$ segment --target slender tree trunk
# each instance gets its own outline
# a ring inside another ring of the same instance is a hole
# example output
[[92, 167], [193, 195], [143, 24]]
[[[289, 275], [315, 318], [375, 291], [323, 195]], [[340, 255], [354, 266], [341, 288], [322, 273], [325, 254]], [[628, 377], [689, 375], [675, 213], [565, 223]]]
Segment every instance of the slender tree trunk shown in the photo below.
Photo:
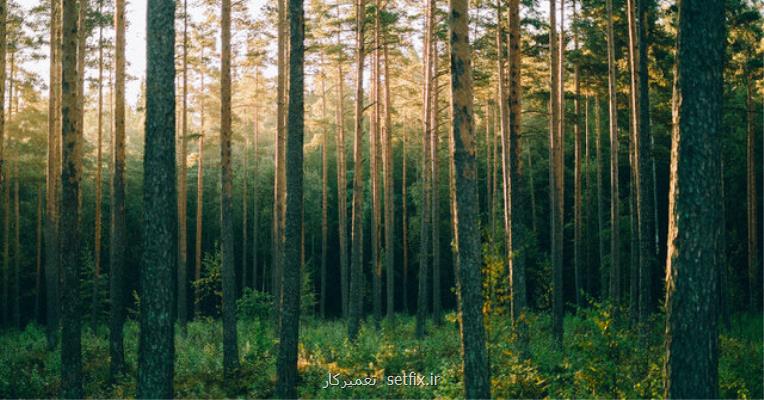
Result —
[[[200, 135], [198, 140], [197, 159], [197, 185], [196, 208], [195, 241], [195, 265], [194, 280], [199, 281], [201, 277], [202, 259], [203, 221], [204, 191], [204, 150], [205, 128], [205, 74], [202, 66], [200, 69], [200, 92], [201, 96], [200, 103]], [[195, 291], [194, 311], [194, 315], [200, 316], [200, 297], [198, 291]], [[204, 62], [204, 46], [202, 46], [200, 59]]]
[[[343, 317], [348, 317], [349, 285], [349, 276], [347, 242], [347, 188], [344, 120], [344, 75], [341, 62], [345, 61], [340, 57], [337, 63], [338, 74], [336, 119], [337, 131], [336, 142], [337, 176], [337, 196], [338, 218], [338, 230], [340, 273], [341, 307]], [[336, 42], [340, 43], [339, 31]]]
[[[60, 24], [61, 4], [59, 0], [51, 0], [50, 55], [50, 77], [48, 111], [48, 140], [46, 177], [45, 266], [46, 294], [46, 334], [49, 351], [54, 349], [58, 339], [60, 319], [59, 289], [60, 277], [59, 226], [58, 216], [60, 164], [60, 97], [61, 93], [60, 74], [60, 42], [61, 28]], [[0, 24], [0, 94], [4, 91], [5, 59], [5, 24]], [[2, 170], [3, 158], [3, 129], [0, 125], [0, 180], [4, 179], [4, 174]], [[0, 0], [4, 7], [0, 12], [0, 19], [5, 20], [5, 0]], [[3, 115], [0, 111], [0, 124], [3, 124]], [[4, 106], [0, 100], [0, 109]]]
[[595, 138], [595, 142], [597, 202], [598, 247], [600, 276], [600, 290], [601, 300], [607, 299], [608, 290], [608, 270], [605, 266], [605, 256], [606, 242], [604, 233], [605, 231], [605, 212], [604, 185], [604, 169], [602, 149], [601, 114], [601, 104], [598, 96], [595, 96], [594, 106], [595, 116], [595, 128], [594, 132]]
[[13, 201], [14, 213], [14, 293], [14, 306], [13, 310], [14, 326], [21, 331], [21, 311], [20, 264], [20, 221], [19, 198], [19, 187], [18, 160], [13, 163], [14, 169], [14, 197]]
[[10, 260], [10, 247], [11, 243], [10, 236], [10, 192], [9, 179], [11, 177], [7, 168], [3, 173], [3, 181], [7, 184], [2, 188], [3, 204], [3, 271], [2, 306], [2, 317], [3, 325], [10, 325], [11, 299], [9, 296], [10, 272], [11, 267]]
[[188, 63], [188, 9], [187, 0], [183, 0], [183, 27], [182, 46], [183, 50], [182, 73], [182, 106], [180, 139], [179, 144], [180, 152], [179, 156], [180, 162], [178, 185], [178, 265], [177, 311], [182, 333], [185, 334], [188, 317], [187, 290], [188, 290], [187, 273], [187, 187], [186, 179], [187, 165], [188, 105], [187, 101], [188, 95], [188, 81], [187, 77]]
[[82, 166], [81, 157], [82, 138], [78, 131], [78, 121], [80, 121], [81, 106], [77, 91], [79, 81], [77, 64], [78, 40], [80, 33], [77, 21], [77, 1], [63, 2], [62, 53], [62, 98], [61, 102], [62, 124], [62, 165], [61, 180], [63, 184], [61, 204], [62, 209], [61, 222], [66, 231], [61, 237], [61, 259], [62, 275], [61, 308], [62, 312], [61, 379], [61, 397], [70, 398], [83, 398], [81, 359], [80, 258], [80, 210], [79, 206], [81, 171]]
[[125, 319], [126, 288], [125, 283], [126, 230], [125, 172], [126, 164], [125, 107], [125, 0], [117, 0], [115, 10], [115, 84], [114, 89], [115, 97], [113, 114], [114, 124], [114, 133], [112, 147], [111, 203], [110, 246], [110, 301], [111, 305], [110, 326], [110, 375], [112, 382], [124, 369], [123, 327]]
[[408, 271], [409, 261], [408, 250], [409, 246], [408, 239], [408, 214], [407, 181], [408, 172], [407, 171], [407, 152], [406, 133], [404, 129], [402, 132], [402, 175], [401, 196], [402, 200], [402, 249], [403, 265], [402, 288], [402, 300], [404, 313], [408, 314], [409, 310], [408, 285]]
[[562, 268], [560, 255], [562, 251], [561, 235], [557, 234], [563, 228], [560, 224], [560, 219], [557, 215], [560, 211], [558, 191], [560, 187], [556, 180], [559, 180], [557, 159], [560, 145], [558, 132], [560, 127], [559, 123], [560, 99], [559, 93], [560, 89], [559, 82], [560, 77], [559, 70], [560, 66], [559, 61], [560, 54], [557, 49], [558, 43], [555, 0], [550, 0], [550, 54], [551, 58], [550, 111], [549, 164], [550, 228], [551, 257], [553, 264], [553, 322], [552, 331], [558, 346], [562, 348], [563, 329]]
[[527, 149], [528, 171], [528, 177], [529, 185], [528, 187], [531, 206], [531, 210], [532, 228], [534, 234], [538, 235], [537, 218], [537, 209], [535, 195], [535, 188], [533, 176], [532, 152], [530, 139], [527, 139], [526, 143], [528, 150]]
[[[5, 86], [6, 64], [6, 48], [7, 44], [6, 40], [7, 26], [6, 22], [7, 16], [7, 0], [0, 0], [0, 191], [5, 190], [6, 185], [4, 172], [2, 167], [4, 163], [5, 121]], [[7, 306], [8, 302], [7, 291], [7, 264], [4, 257], [3, 270], [3, 276], [2, 309], [1, 316], [3, 325], [7, 323]], [[55, 33], [55, 24], [51, 22], [51, 38]], [[48, 337], [50, 343], [51, 337], [51, 325], [49, 322]], [[7, 242], [7, 234], [3, 234], [3, 243]], [[55, 63], [51, 62], [51, 75], [53, 72]], [[55, 46], [51, 46], [51, 56], [53, 53]], [[54, 314], [48, 313], [49, 321]], [[3, 215], [7, 215], [7, 211], [4, 210]], [[51, 93], [53, 86], [51, 83]], [[51, 343], [48, 347], [53, 347]], [[55, 15], [52, 11], [51, 15]], [[52, 17], [53, 21], [56, 18]], [[52, 104], [54, 102], [48, 101]], [[51, 128], [49, 126], [49, 133]]]
[[385, 31], [383, 48], [384, 62], [384, 113], [385, 119], [382, 134], [383, 160], [384, 192], [384, 214], [385, 254], [384, 258], [386, 273], [386, 296], [387, 301], [386, 310], [387, 319], [392, 319], [394, 313], [395, 299], [395, 251], [394, 247], [395, 233], [395, 220], [393, 162], [391, 109], [390, 102], [390, 79], [388, 43], [387, 31]]
[[272, 253], [273, 260], [271, 269], [272, 287], [273, 294], [277, 305], [276, 310], [280, 314], [281, 291], [282, 247], [283, 227], [281, 218], [283, 205], [284, 180], [282, 176], [284, 157], [283, 158], [285, 140], [284, 125], [284, 109], [286, 98], [286, 69], [285, 60], [287, 56], [286, 31], [285, 23], [286, 19], [285, 0], [278, 0], [278, 30], [277, 67], [278, 71], [277, 82], [277, 117], [274, 160], [274, 196], [272, 246]]
[[140, 277], [141, 287], [139, 353], [138, 358], [139, 364], [136, 396], [140, 398], [169, 398], [173, 396], [174, 345], [174, 297], [177, 262], [177, 208], [169, 205], [177, 205], [175, 134], [175, 32], [174, 28], [175, 2], [164, 0], [149, 0], [147, 19], [147, 56], [144, 179], [144, 221], [142, 267]]
[[631, 172], [630, 187], [630, 224], [631, 236], [630, 240], [631, 246], [630, 257], [631, 261], [630, 274], [630, 293], [629, 297], [630, 319], [632, 324], [638, 322], [640, 318], [639, 305], [643, 300], [639, 299], [640, 263], [641, 255], [639, 251], [640, 229], [640, 184], [639, 143], [640, 138], [639, 125], [639, 99], [638, 84], [637, 38], [636, 15], [634, 0], [627, 0], [626, 10], [628, 25], [628, 46], [630, 78], [630, 94], [629, 98], [630, 124], [630, 133], [629, 148]]
[[425, 322], [428, 312], [428, 306], [429, 300], [427, 292], [429, 280], [429, 257], [431, 233], [430, 229], [431, 207], [430, 153], [431, 118], [433, 99], [432, 92], [433, 88], [432, 69], [432, 51], [433, 14], [435, 9], [434, 0], [427, 0], [425, 17], [424, 52], [424, 82], [423, 115], [422, 158], [422, 212], [420, 217], [421, 223], [419, 264], [416, 322], [415, 334], [418, 339], [424, 338], [425, 330]]
[[746, 81], [747, 139], [747, 169], [746, 177], [747, 199], [747, 250], [749, 297], [749, 311], [754, 312], [758, 309], [759, 299], [760, 297], [758, 287], [760, 282], [759, 273], [757, 222], [758, 217], [757, 208], [757, 201], [755, 148], [755, 138], [754, 119], [755, 109], [753, 97], [754, 93], [754, 84], [755, 80], [751, 73], [746, 77]]
[[433, 320], [437, 325], [442, 321], [441, 299], [441, 276], [440, 253], [440, 184], [439, 173], [440, 169], [438, 152], [439, 146], [439, 117], [438, 113], [439, 109], [438, 92], [438, 57], [437, 36], [433, 31], [432, 58], [432, 80], [432, 96], [433, 96], [431, 113], [430, 154], [430, 158], [431, 166], [430, 170], [431, 188], [431, 215], [432, 245], [433, 316]]
[[223, 0], [221, 11], [221, 123], [220, 129], [221, 151], [221, 238], [222, 260], [223, 318], [223, 355], [224, 375], [227, 382], [232, 383], [234, 378], [234, 373], [239, 368], [236, 322], [236, 284], [233, 224], [233, 172], [231, 162], [231, 143], [232, 139], [231, 118], [231, 0]]
[[369, 150], [372, 211], [371, 242], [371, 260], [373, 271], [373, 311], [375, 323], [378, 323], [381, 318], [382, 306], [382, 284], [380, 254], [381, 216], [380, 190], [379, 186], [380, 121], [381, 101], [380, 86], [380, 18], [379, 12], [380, 1], [375, 0], [374, 8], [375, 12], [374, 21], [374, 50], [372, 58], [371, 77], [371, 97], [373, 102], [372, 113], [370, 120], [370, 146]]
[[42, 202], [43, 188], [41, 184], [38, 187], [37, 201], [36, 224], [35, 258], [35, 295], [34, 316], [34, 320], [39, 323], [41, 321], [40, 314], [40, 306], [42, 295], [41, 291], [42, 269]]
[[[574, 61], [574, 85], [575, 89], [574, 102], [575, 115], [574, 134], [574, 265], [575, 297], [577, 306], [581, 308], [584, 304], [583, 298], [584, 290], [584, 276], [585, 272], [584, 257], [584, 239], [583, 196], [583, 183], [582, 136], [580, 98], [580, 70], [578, 61]], [[576, 0], [573, 0], [573, 32], [574, 48], [577, 53], [579, 48], [577, 25], [578, 23], [578, 18], [576, 6]]]
[[611, 216], [610, 255], [610, 298], [616, 304], [621, 302], [621, 278], [619, 230], [619, 201], [618, 152], [619, 148], [618, 141], [616, 75], [614, 52], [613, 15], [613, 0], [606, 0], [607, 16], [608, 73], [609, 128], [610, 146], [610, 183], [611, 201], [610, 212]]
[[453, 122], [451, 136], [453, 142], [452, 151], [456, 172], [455, 182], [456, 194], [456, 217], [457, 235], [455, 243], [456, 248], [457, 290], [460, 308], [459, 316], [462, 347], [465, 395], [468, 398], [490, 398], [490, 372], [485, 344], [485, 332], [482, 309], [481, 254], [479, 222], [479, 212], [475, 207], [477, 203], [477, 169], [473, 115], [473, 101], [471, 59], [468, 31], [468, 5], [466, 0], [451, 0], [449, 18], [450, 56]]
[[321, 169], [322, 177], [322, 190], [321, 199], [322, 209], [321, 216], [322, 220], [321, 225], [321, 245], [320, 278], [320, 302], [319, 309], [321, 317], [325, 319], [327, 276], [328, 236], [328, 133], [328, 119], [326, 105], [326, 75], [324, 72], [323, 54], [322, 56], [321, 93], [321, 115], [323, 126], [321, 148], [321, 155], [322, 165]]
[[[259, 109], [259, 101], [256, 99], [259, 94], [259, 83], [260, 73], [258, 69], [255, 72], [255, 104], [253, 112], [253, 154], [254, 158], [253, 189], [253, 209], [252, 244], [252, 263], [251, 284], [253, 291], [257, 290], [259, 258], [258, 260], [259, 238], [259, 201], [257, 179], [257, 174], [259, 171], [259, 164], [258, 147], [260, 122]], [[261, 280], [265, 281], [265, 271], [263, 267]]]
[[303, 152], [304, 130], [304, 106], [303, 102], [304, 78], [304, 21], [303, 0], [289, 0], [290, 43], [288, 133], [286, 153], [289, 164], [286, 169], [288, 193], [287, 197], [284, 253], [283, 296], [282, 322], [280, 328], [280, 342], [277, 363], [277, 382], [276, 393], [278, 398], [297, 398], [297, 360], [300, 311], [301, 267], [298, 256], [300, 250], [301, 218], [303, 210]]
[[354, 178], [353, 185], [351, 242], [352, 244], [350, 285], [348, 337], [354, 342], [360, 328], [360, 321], [363, 311], [363, 291], [364, 283], [363, 260], [363, 170], [362, 146], [363, 134], [362, 126], [363, 118], [363, 92], [364, 50], [364, 30], [365, 0], [356, 0], [355, 6], [356, 12], [356, 80], [354, 138], [353, 153]]
[[724, 3], [693, 0], [684, 0], [678, 4], [678, 29], [673, 102], [673, 125], [670, 173], [666, 311], [665, 360], [665, 398], [718, 398], [718, 296], [717, 275], [723, 230], [722, 224], [720, 180], [721, 122], [723, 95], [723, 75], [725, 36]]
[[[101, 257], [102, 217], [102, 153], [103, 111], [103, 27], [99, 24], [98, 49], [98, 95], [97, 118], [97, 146], [96, 169], [96, 176], [95, 183], [96, 187], [94, 235], [94, 276], [91, 303], [91, 317], [92, 327], [95, 332], [99, 311], [99, 297]], [[101, 14], [102, 2], [98, 2], [98, 13]]]
[[652, 136], [650, 122], [649, 82], [648, 63], [648, 35], [651, 28], [650, 8], [645, 0], [636, 0], [637, 26], [637, 64], [638, 118], [637, 122], [638, 134], [636, 144], [639, 186], [638, 191], [639, 241], [640, 264], [639, 268], [640, 280], [640, 319], [644, 321], [653, 309], [654, 300], [653, 289], [653, 272], [657, 267], [657, 230], [656, 215], [654, 157], [652, 149]]
[[524, 346], [528, 338], [525, 323], [525, 312], [527, 304], [525, 262], [525, 253], [527, 225], [525, 213], [526, 197], [523, 191], [522, 181], [524, 177], [520, 168], [520, 160], [522, 153], [520, 146], [521, 120], [522, 115], [521, 104], [522, 93], [521, 78], [521, 45], [519, 0], [510, 0], [508, 11], [509, 36], [508, 40], [509, 52], [508, 103], [509, 115], [508, 136], [509, 174], [508, 183], [510, 228], [509, 233], [509, 271], [512, 305], [511, 315]]

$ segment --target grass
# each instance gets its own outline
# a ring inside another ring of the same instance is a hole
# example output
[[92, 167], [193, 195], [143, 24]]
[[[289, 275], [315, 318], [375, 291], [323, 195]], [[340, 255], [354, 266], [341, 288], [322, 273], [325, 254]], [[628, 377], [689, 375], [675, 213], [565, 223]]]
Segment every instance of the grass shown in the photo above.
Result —
[[[511, 326], [504, 317], [487, 320], [493, 396], [501, 398], [533, 397], [652, 398], [662, 396], [663, 329], [662, 316], [656, 315], [642, 334], [621, 325], [607, 307], [595, 307], [566, 318], [563, 350], [558, 349], [550, 335], [551, 320], [548, 314], [530, 314], [528, 318], [530, 336], [529, 359], [522, 359], [513, 339]], [[414, 339], [414, 319], [408, 316], [397, 316], [394, 322], [383, 321], [378, 329], [370, 322], [364, 323], [356, 343], [347, 342], [345, 322], [305, 319], [301, 326], [298, 366], [300, 372], [299, 397], [311, 398], [457, 398], [462, 396], [460, 343], [454, 314], [449, 314], [440, 325], [429, 325], [426, 340]], [[186, 336], [176, 329], [175, 394], [179, 398], [272, 397], [276, 379], [275, 362], [277, 343], [273, 322], [255, 319], [240, 321], [238, 326], [241, 367], [236, 381], [228, 385], [223, 381], [222, 352], [222, 325], [219, 320], [202, 319], [189, 323]], [[49, 398], [59, 396], [60, 352], [47, 350], [44, 330], [31, 324], [25, 331], [5, 331], [0, 336], [0, 398]], [[721, 397], [762, 398], [762, 315], [735, 315], [731, 331], [722, 333], [720, 340], [720, 393]], [[125, 325], [126, 375], [109, 385], [108, 330], [102, 326], [95, 332], [85, 328], [83, 334], [83, 367], [85, 394], [92, 398], [134, 397], [137, 362], [138, 325], [132, 320]], [[440, 377], [437, 385], [389, 385], [386, 376], [402, 375], [411, 371], [424, 375], [426, 383], [434, 374]], [[376, 378], [376, 384], [341, 388], [345, 379]], [[325, 387], [330, 374], [337, 379], [338, 385]]]

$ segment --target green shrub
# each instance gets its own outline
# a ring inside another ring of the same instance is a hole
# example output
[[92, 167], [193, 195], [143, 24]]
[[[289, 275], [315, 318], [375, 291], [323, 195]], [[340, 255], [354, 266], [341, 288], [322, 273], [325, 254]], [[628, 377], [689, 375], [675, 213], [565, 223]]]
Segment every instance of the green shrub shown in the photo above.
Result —
[[273, 318], [274, 304], [273, 297], [270, 293], [253, 290], [250, 288], [244, 288], [241, 298], [237, 302], [237, 315], [239, 319], [248, 320], [269, 320]]

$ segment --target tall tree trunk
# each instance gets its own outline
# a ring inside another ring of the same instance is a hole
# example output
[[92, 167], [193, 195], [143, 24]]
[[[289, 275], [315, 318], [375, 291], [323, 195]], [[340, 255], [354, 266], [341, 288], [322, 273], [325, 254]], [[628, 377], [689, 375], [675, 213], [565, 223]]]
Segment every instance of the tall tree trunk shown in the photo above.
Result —
[[643, 301], [639, 296], [641, 258], [639, 241], [641, 237], [640, 233], [641, 221], [640, 198], [641, 194], [640, 169], [639, 159], [641, 155], [639, 151], [640, 129], [639, 125], [640, 111], [638, 82], [639, 76], [637, 54], [638, 49], [637, 26], [635, 6], [635, 0], [627, 0], [626, 10], [628, 25], [628, 46], [630, 78], [630, 94], [629, 98], [630, 124], [630, 132], [629, 149], [631, 169], [630, 190], [630, 224], [631, 236], [630, 240], [631, 246], [630, 257], [631, 261], [630, 274], [630, 293], [629, 298], [630, 318], [632, 323], [638, 322], [640, 318], [639, 304]]
[[322, 183], [321, 204], [322, 208], [321, 215], [321, 249], [320, 272], [320, 302], [319, 309], [321, 317], [325, 319], [326, 299], [326, 275], [328, 248], [328, 147], [328, 119], [326, 105], [326, 75], [324, 71], [325, 66], [322, 54], [321, 95], [321, 116], [323, 128], [322, 131], [321, 154], [322, 165], [321, 169], [322, 179]]
[[421, 172], [422, 178], [422, 212], [420, 217], [421, 223], [418, 282], [417, 305], [415, 334], [417, 338], [423, 338], [425, 333], [425, 320], [427, 316], [429, 299], [427, 292], [429, 280], [429, 265], [430, 239], [431, 233], [430, 229], [431, 209], [430, 150], [430, 136], [431, 124], [433, 79], [432, 78], [432, 36], [434, 21], [435, 0], [427, 0], [426, 4], [425, 19], [424, 50], [424, 86], [423, 109], [422, 164]]
[[676, 61], [674, 72], [673, 124], [670, 174], [668, 244], [666, 283], [665, 387], [664, 396], [668, 398], [718, 398], [718, 296], [717, 275], [723, 230], [722, 226], [720, 180], [721, 122], [723, 95], [723, 74], [725, 38], [724, 2], [685, 0], [678, 4], [678, 27]]
[[62, 312], [61, 379], [61, 397], [83, 398], [81, 360], [80, 258], [80, 211], [79, 206], [81, 171], [82, 163], [81, 156], [82, 138], [78, 131], [81, 109], [80, 99], [77, 92], [79, 78], [77, 64], [78, 40], [80, 33], [77, 21], [78, 5], [76, 1], [63, 2], [62, 53], [62, 98], [61, 102], [62, 124], [62, 163], [61, 182], [63, 183], [61, 205], [61, 223], [65, 230], [65, 234], [61, 235], [61, 260], [62, 274], [61, 308]]
[[360, 321], [363, 311], [363, 291], [364, 283], [363, 260], [363, 169], [362, 147], [363, 133], [362, 127], [363, 117], [363, 82], [364, 60], [364, 30], [365, 0], [356, 0], [355, 6], [356, 12], [356, 76], [355, 111], [353, 155], [354, 178], [353, 183], [351, 242], [351, 260], [350, 287], [348, 337], [354, 342], [360, 328]]
[[[97, 146], [96, 169], [96, 176], [95, 183], [96, 187], [94, 235], [94, 274], [91, 303], [91, 317], [92, 327], [95, 332], [99, 311], [99, 295], [100, 279], [101, 257], [102, 215], [102, 165], [103, 97], [103, 27], [99, 23], [98, 48], [98, 94], [97, 117]], [[98, 13], [101, 14], [102, 6], [102, 1], [98, 2]]]
[[140, 398], [169, 398], [173, 396], [174, 345], [174, 292], [176, 287], [177, 249], [177, 193], [175, 141], [175, 41], [174, 19], [175, 13], [175, 2], [166, 0], [148, 0], [147, 36], [146, 112], [145, 121], [143, 253], [140, 280], [142, 292], [141, 296], [138, 381], [136, 395]]
[[610, 179], [611, 185], [610, 189], [611, 197], [610, 215], [611, 219], [610, 252], [610, 278], [609, 289], [610, 299], [617, 304], [621, 299], [621, 270], [619, 254], [620, 243], [619, 238], [619, 199], [618, 152], [619, 148], [618, 141], [616, 75], [614, 49], [613, 18], [613, 0], [606, 0], [607, 16], [608, 75], [609, 126], [610, 148]]
[[303, 197], [303, 153], [304, 131], [304, 21], [303, 0], [289, 0], [290, 44], [289, 73], [288, 135], [286, 153], [289, 164], [286, 169], [288, 196], [287, 194], [284, 255], [283, 304], [278, 357], [277, 362], [277, 382], [276, 393], [278, 398], [297, 398], [297, 377], [298, 339], [300, 314], [301, 270], [298, 255], [300, 244], [305, 242], [298, 237], [302, 233]]
[[430, 170], [431, 188], [431, 213], [432, 249], [433, 319], [436, 324], [440, 323], [442, 318], [441, 301], [441, 277], [440, 254], [440, 190], [439, 173], [440, 169], [438, 152], [439, 146], [439, 108], [438, 93], [439, 89], [438, 78], [438, 58], [437, 35], [433, 31], [432, 58], [432, 80], [432, 97], [430, 145], [430, 158], [431, 166]]
[[[60, 317], [59, 291], [60, 275], [59, 226], [58, 216], [60, 163], [60, 97], [61, 93], [60, 74], [60, 43], [61, 27], [60, 23], [61, 3], [57, 0], [51, 0], [50, 5], [51, 20], [50, 35], [50, 78], [48, 108], [48, 141], [46, 173], [45, 254], [46, 308], [46, 335], [49, 350], [55, 348], [59, 331]], [[0, 95], [4, 91], [5, 59], [5, 24], [0, 24]], [[5, 178], [2, 169], [4, 128], [0, 125], [0, 181]], [[5, 20], [5, 0], [0, 0], [4, 7], [0, 12], [0, 19]], [[0, 124], [3, 123], [3, 115], [0, 111]], [[4, 107], [1, 100], [0, 108]]]
[[[259, 109], [259, 101], [256, 99], [259, 94], [259, 82], [260, 74], [259, 69], [255, 71], [255, 104], [253, 112], [253, 154], [254, 158], [253, 189], [253, 213], [252, 236], [252, 263], [251, 284], [253, 291], [257, 289], [259, 257], [258, 259], [259, 239], [259, 201], [257, 179], [257, 174], [259, 171], [259, 164], [258, 147], [260, 122]], [[265, 281], [265, 271], [263, 267], [261, 280]]]
[[[343, 60], [341, 56], [337, 59], [337, 78], [338, 82], [337, 87], [336, 130], [337, 128], [336, 145], [337, 179], [338, 234], [340, 270], [340, 279], [341, 309], [343, 318], [348, 316], [349, 286], [349, 276], [347, 242], [347, 189], [346, 164], [344, 118], [344, 75], [342, 65]], [[340, 44], [339, 30], [337, 36], [337, 43]]]
[[550, 230], [551, 257], [553, 265], [553, 318], [552, 331], [558, 346], [562, 348], [563, 330], [562, 269], [561, 260], [562, 246], [561, 235], [557, 234], [563, 230], [558, 215], [561, 208], [559, 204], [560, 199], [558, 192], [560, 187], [557, 180], [559, 180], [557, 159], [560, 145], [558, 132], [560, 127], [559, 122], [560, 117], [559, 74], [559, 58], [560, 54], [557, 49], [558, 43], [555, 0], [550, 0], [550, 62], [551, 66], [550, 103], [549, 164]]
[[3, 266], [2, 311], [2, 319], [3, 325], [10, 325], [11, 300], [9, 291], [11, 262], [10, 261], [10, 248], [11, 244], [10, 235], [10, 192], [9, 179], [11, 177], [7, 168], [3, 173], [3, 181], [7, 184], [2, 188], [3, 204]]
[[[583, 298], [584, 290], [584, 278], [585, 270], [584, 259], [584, 239], [583, 196], [582, 178], [583, 176], [581, 113], [580, 100], [580, 70], [578, 61], [574, 61], [574, 85], [575, 89], [574, 100], [575, 117], [574, 132], [574, 265], [575, 297], [577, 306], [581, 308], [584, 304]], [[577, 24], [579, 23], [576, 5], [576, 0], [573, 0], [573, 32], [574, 48], [577, 53], [579, 49], [578, 34]]]
[[187, 164], [188, 106], [188, 81], [187, 77], [188, 63], [188, 9], [187, 0], [183, 0], [183, 32], [182, 41], [183, 54], [182, 67], [182, 103], [181, 126], [179, 145], [179, 153], [178, 200], [178, 256], [177, 277], [178, 281], [177, 294], [177, 312], [178, 320], [181, 326], [181, 332], [185, 334], [188, 317], [187, 292], [188, 288], [187, 275], [187, 188], [186, 178]]
[[525, 253], [524, 249], [526, 245], [527, 217], [524, 217], [526, 201], [522, 183], [524, 177], [520, 168], [520, 160], [522, 153], [520, 146], [521, 120], [522, 115], [521, 104], [522, 93], [521, 78], [521, 45], [519, 0], [510, 0], [508, 11], [509, 36], [508, 41], [509, 50], [508, 87], [509, 123], [508, 127], [509, 173], [507, 192], [510, 198], [508, 202], [510, 219], [509, 242], [508, 248], [511, 252], [509, 259], [510, 283], [512, 303], [512, 317], [522, 342], [527, 341], [527, 334], [524, 315], [527, 304], [525, 264]]
[[277, 305], [276, 310], [280, 316], [281, 289], [282, 251], [283, 226], [282, 222], [283, 195], [285, 182], [282, 178], [284, 167], [284, 159], [283, 155], [285, 142], [284, 123], [284, 107], [286, 99], [286, 69], [285, 60], [287, 56], [286, 31], [285, 23], [286, 19], [285, 0], [278, 0], [278, 19], [277, 68], [278, 72], [277, 79], [277, 117], [274, 159], [274, 200], [273, 211], [272, 254], [273, 260], [271, 269], [272, 287], [273, 295]]
[[598, 237], [598, 248], [600, 276], [600, 295], [601, 300], [606, 300], [608, 291], [608, 271], [605, 265], [605, 256], [606, 242], [604, 234], [605, 228], [605, 212], [604, 185], [604, 170], [602, 148], [601, 115], [601, 103], [597, 94], [594, 101], [595, 121], [595, 128], [594, 132], [595, 138], [595, 151], [597, 199], [597, 215]]
[[41, 290], [42, 268], [42, 201], [43, 189], [42, 185], [38, 185], [37, 201], [36, 224], [35, 258], [35, 294], [34, 319], [37, 323], [41, 322], [40, 313], [40, 304], [42, 296]]
[[237, 284], [235, 266], [233, 222], [233, 172], [231, 162], [231, 143], [232, 139], [231, 118], [231, 0], [223, 0], [221, 11], [221, 122], [220, 130], [221, 162], [221, 230], [223, 310], [223, 356], [224, 375], [227, 382], [233, 382], [235, 372], [239, 366], [237, 340], [236, 317], [236, 288]]
[[635, 21], [636, 19], [635, 34], [637, 49], [636, 78], [637, 106], [637, 134], [635, 142], [636, 160], [638, 170], [637, 175], [639, 254], [639, 310], [640, 320], [644, 321], [653, 308], [653, 272], [657, 267], [657, 243], [656, 234], [657, 224], [655, 218], [656, 213], [655, 194], [654, 159], [652, 148], [652, 136], [650, 124], [650, 116], [648, 58], [648, 34], [650, 30], [650, 9], [646, 0], [636, 0]]
[[752, 73], [746, 76], [746, 94], [747, 126], [746, 130], [747, 134], [747, 159], [746, 177], [747, 199], [747, 248], [749, 307], [749, 311], [754, 312], [758, 309], [758, 305], [760, 297], [758, 287], [760, 282], [759, 273], [757, 222], [758, 217], [757, 208], [757, 201], [758, 201], [756, 184], [755, 137], [754, 121], [755, 109], [753, 97], [755, 80]]
[[369, 148], [372, 213], [371, 239], [373, 283], [373, 311], [375, 323], [378, 323], [381, 318], [382, 300], [382, 284], [380, 255], [381, 213], [379, 175], [379, 145], [381, 100], [380, 89], [380, 18], [379, 12], [380, 0], [375, 0], [374, 8], [375, 12], [374, 21], [374, 50], [372, 58], [371, 79], [371, 97], [373, 102], [372, 113], [370, 120], [370, 133]]
[[21, 290], [20, 286], [21, 282], [20, 277], [20, 221], [19, 198], [19, 182], [18, 165], [19, 161], [18, 160], [13, 163], [14, 169], [14, 197], [13, 201], [14, 213], [14, 293], [14, 306], [13, 310], [14, 326], [21, 331]]
[[110, 375], [112, 382], [124, 369], [123, 327], [125, 319], [126, 288], [125, 283], [126, 228], [125, 170], [126, 166], [125, 107], [125, 0], [117, 0], [115, 4], [115, 85], [113, 89], [115, 96], [113, 115], [114, 129], [112, 153], [111, 200], [110, 210], [111, 214], [110, 235], [110, 301], [111, 305], [110, 326]]
[[390, 79], [388, 41], [387, 31], [385, 31], [383, 42], [384, 68], [384, 113], [385, 119], [382, 134], [383, 160], [384, 194], [384, 214], [385, 254], [384, 258], [386, 273], [386, 314], [388, 319], [392, 319], [394, 313], [395, 299], [395, 264], [394, 260], [395, 254], [394, 244], [395, 236], [395, 220], [393, 162], [392, 135], [392, 125], [390, 99]]
[[[202, 258], [203, 220], [204, 192], [204, 150], [205, 128], [205, 73], [202, 65], [200, 69], [200, 92], [201, 96], [200, 103], [200, 133], [198, 141], [197, 158], [197, 185], [196, 208], [195, 237], [195, 265], [194, 280], [199, 281], [201, 277]], [[195, 290], [194, 315], [200, 316], [200, 294]], [[200, 59], [204, 61], [204, 47], [202, 44]]]
[[402, 300], [404, 313], [408, 314], [409, 310], [408, 285], [409, 287], [408, 278], [409, 255], [408, 230], [408, 202], [407, 177], [408, 177], [406, 132], [405, 130], [401, 132], [402, 138], [402, 182], [401, 187], [402, 209], [402, 256], [403, 260], [402, 283]]
[[456, 216], [457, 236], [455, 242], [456, 249], [457, 289], [459, 300], [459, 315], [463, 362], [465, 398], [490, 398], [490, 372], [485, 342], [482, 307], [481, 253], [479, 223], [479, 212], [475, 207], [477, 203], [477, 169], [473, 115], [473, 91], [470, 48], [468, 36], [468, 5], [466, 0], [451, 0], [449, 18], [450, 56], [453, 124], [451, 129], [452, 151], [456, 172]]

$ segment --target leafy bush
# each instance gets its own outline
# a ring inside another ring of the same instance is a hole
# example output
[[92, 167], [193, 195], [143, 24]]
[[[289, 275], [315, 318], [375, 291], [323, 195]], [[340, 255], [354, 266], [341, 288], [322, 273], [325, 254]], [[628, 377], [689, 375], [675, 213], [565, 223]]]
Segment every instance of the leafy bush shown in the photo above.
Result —
[[273, 297], [270, 293], [253, 290], [250, 288], [244, 288], [241, 298], [237, 302], [237, 314], [240, 319], [249, 320], [269, 320], [274, 317], [273, 313], [274, 309], [274, 304]]

